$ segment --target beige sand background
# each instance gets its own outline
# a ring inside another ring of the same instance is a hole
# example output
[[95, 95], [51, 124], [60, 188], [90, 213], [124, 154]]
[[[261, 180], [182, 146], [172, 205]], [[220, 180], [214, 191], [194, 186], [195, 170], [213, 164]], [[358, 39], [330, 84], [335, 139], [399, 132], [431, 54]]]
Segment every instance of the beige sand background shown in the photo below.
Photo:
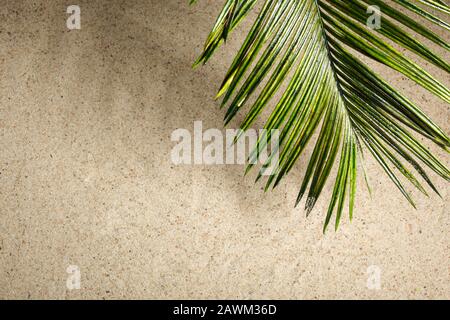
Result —
[[[0, 0], [0, 298], [104, 299], [117, 298], [338, 298], [450, 298], [449, 185], [433, 176], [444, 198], [433, 195], [428, 199], [416, 193], [417, 211], [410, 207], [371, 158], [366, 162], [373, 191], [371, 200], [360, 176], [356, 215], [352, 223], [344, 219], [340, 230], [322, 235], [322, 225], [329, 198], [327, 191], [310, 217], [306, 218], [302, 209], [293, 207], [308, 156], [301, 159], [292, 173], [276, 191], [264, 194], [261, 185], [254, 185], [252, 177], [243, 177], [243, 166], [175, 166], [170, 162], [171, 134], [177, 128], [193, 129], [194, 120], [203, 120], [204, 128], [222, 128], [223, 113], [212, 98], [245, 32], [238, 32], [206, 67], [192, 71], [191, 66], [221, 6], [221, 1], [202, 0], [196, 7], [189, 7], [186, 0], [104, 0], [50, 1]], [[382, 75], [418, 104], [449, 133], [449, 106], [395, 72], [373, 65]], [[78, 32], [66, 29], [66, 7], [75, 2], [81, 6], [82, 28]], [[81, 289], [67, 290], [68, 265], [77, 265], [81, 273]], [[381, 290], [369, 290], [367, 269], [375, 265], [381, 272]], [[450, 85], [449, 75], [425, 64], [445, 85]], [[430, 144], [430, 148], [448, 163], [448, 156]], [[448, 59], [450, 54], [432, 46]]]

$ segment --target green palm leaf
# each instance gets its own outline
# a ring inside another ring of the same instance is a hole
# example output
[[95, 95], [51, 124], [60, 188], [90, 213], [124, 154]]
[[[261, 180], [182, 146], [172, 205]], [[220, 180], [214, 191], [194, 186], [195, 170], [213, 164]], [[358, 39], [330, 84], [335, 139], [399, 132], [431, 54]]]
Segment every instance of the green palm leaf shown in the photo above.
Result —
[[[357, 164], [364, 146], [373, 156], [400, 191], [414, 207], [414, 203], [402, 180], [406, 180], [423, 193], [428, 194], [416, 174], [434, 191], [439, 193], [422, 166], [427, 167], [446, 180], [450, 180], [450, 172], [410, 131], [415, 131], [448, 151], [450, 139], [418, 106], [402, 95], [363, 63], [354, 53], [358, 52], [403, 74], [446, 102], [450, 104], [450, 90], [419, 66], [407, 58], [387, 42], [387, 38], [449, 73], [450, 64], [415, 38], [411, 32], [419, 34], [449, 51], [448, 43], [410, 16], [415, 14], [425, 18], [444, 29], [450, 30], [450, 25], [434, 13], [440, 11], [445, 16], [450, 14], [450, 7], [443, 0], [394, 0], [397, 5], [381, 0], [261, 0], [262, 4], [259, 14], [227, 73], [217, 95], [223, 97], [222, 106], [226, 106], [225, 123], [230, 122], [245, 106], [249, 105], [240, 129], [247, 130], [260, 115], [263, 109], [275, 105], [264, 127], [269, 132], [273, 129], [281, 130], [278, 168], [267, 180], [265, 188], [274, 187], [291, 170], [315, 132], [318, 134], [297, 199], [297, 205], [305, 196], [307, 215], [311, 212], [329, 177], [333, 166], [337, 162], [337, 173], [324, 227], [324, 232], [334, 215], [335, 226], [337, 230], [347, 199], [349, 203], [349, 217], [353, 216], [356, 188]], [[194, 65], [206, 63], [231, 32], [256, 4], [256, 0], [227, 0], [205, 44], [204, 50]], [[368, 17], [367, 10], [370, 5], [377, 5], [383, 13], [381, 29], [371, 30], [366, 25]], [[255, 160], [268, 137], [262, 136], [249, 158]], [[269, 103], [284, 83], [285, 88], [280, 99], [273, 104]], [[259, 171], [258, 180], [274, 158], [269, 158]], [[412, 14], [406, 15], [398, 10], [399, 5]], [[249, 101], [254, 95], [256, 100], [250, 105]], [[247, 171], [254, 166], [249, 164]], [[405, 162], [413, 169], [408, 169]]]

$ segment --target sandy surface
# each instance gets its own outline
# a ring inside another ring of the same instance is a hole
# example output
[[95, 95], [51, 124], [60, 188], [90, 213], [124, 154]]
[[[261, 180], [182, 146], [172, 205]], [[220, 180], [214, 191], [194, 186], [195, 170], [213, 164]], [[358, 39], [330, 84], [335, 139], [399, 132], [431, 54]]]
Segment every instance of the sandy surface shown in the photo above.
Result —
[[[2, 0], [0, 11], [0, 298], [277, 298], [450, 298], [450, 252], [449, 185], [433, 175], [444, 199], [432, 195], [429, 199], [414, 192], [418, 209], [414, 210], [388, 180], [376, 163], [370, 157], [366, 163], [373, 192], [370, 197], [360, 176], [355, 219], [351, 223], [344, 218], [339, 232], [321, 233], [331, 183], [310, 217], [306, 218], [302, 209], [293, 207], [308, 156], [301, 159], [294, 170], [275, 191], [264, 194], [261, 185], [254, 185], [252, 177], [243, 177], [244, 166], [176, 166], [171, 163], [171, 133], [178, 128], [193, 130], [194, 121], [202, 120], [204, 128], [222, 128], [223, 113], [212, 98], [245, 32], [238, 32], [206, 67], [192, 71], [191, 66], [221, 6], [220, 1], [201, 0], [196, 7], [189, 7], [186, 0], [115, 0], [75, 1], [81, 6], [82, 30], [69, 31], [66, 27], [68, 1], [48, 1]], [[446, 132], [450, 131], [449, 106], [394, 72], [375, 66], [394, 85], [419, 104]], [[69, 265], [80, 269], [81, 285], [80, 290], [69, 290], [66, 285]], [[367, 286], [368, 271], [380, 271], [381, 289], [373, 290]], [[448, 86], [450, 82], [448, 75], [426, 64], [429, 70]], [[442, 159], [449, 160], [442, 151], [428, 144]], [[448, 59], [450, 54], [435, 49]]]

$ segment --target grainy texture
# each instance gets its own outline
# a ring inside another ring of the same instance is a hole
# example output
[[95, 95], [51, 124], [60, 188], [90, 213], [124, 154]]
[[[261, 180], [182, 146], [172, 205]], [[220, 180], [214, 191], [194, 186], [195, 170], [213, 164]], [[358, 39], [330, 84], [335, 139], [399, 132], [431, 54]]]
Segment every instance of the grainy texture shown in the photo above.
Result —
[[[261, 185], [253, 185], [253, 177], [243, 177], [243, 166], [174, 166], [170, 160], [172, 130], [179, 128], [193, 129], [194, 120], [202, 120], [204, 128], [222, 128], [222, 115], [212, 98], [248, 27], [247, 21], [206, 67], [192, 70], [191, 66], [221, 6], [221, 1], [201, 0], [196, 7], [189, 7], [186, 0], [43, 1], [1, 0], [0, 16], [0, 298], [49, 298], [66, 299], [89, 298], [366, 298], [450, 298], [449, 185], [433, 175], [444, 199], [433, 195], [428, 199], [415, 193], [419, 210], [412, 209], [371, 158], [366, 163], [373, 192], [371, 199], [360, 176], [355, 220], [351, 223], [345, 217], [339, 231], [322, 234], [324, 214], [328, 204], [330, 184], [310, 217], [306, 218], [302, 209], [293, 206], [308, 157], [303, 157], [288, 178], [273, 192], [263, 193]], [[420, 105], [446, 132], [450, 131], [448, 106], [395, 72], [372, 64], [383, 76]], [[66, 7], [74, 1], [81, 6], [82, 30], [69, 31], [66, 27]], [[66, 287], [68, 265], [78, 265], [81, 271], [81, 289], [69, 291]], [[381, 269], [381, 290], [368, 290], [367, 270], [373, 264]], [[450, 82], [447, 74], [425, 64], [429, 70], [448, 86]], [[448, 155], [429, 144], [432, 150], [448, 163]], [[430, 45], [448, 59], [449, 54]]]

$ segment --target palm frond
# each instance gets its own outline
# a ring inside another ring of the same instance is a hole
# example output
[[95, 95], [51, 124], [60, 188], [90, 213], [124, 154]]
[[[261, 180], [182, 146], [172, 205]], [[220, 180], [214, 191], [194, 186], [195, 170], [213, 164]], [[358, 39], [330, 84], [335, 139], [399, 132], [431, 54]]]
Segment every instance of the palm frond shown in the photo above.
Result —
[[[427, 195], [427, 191], [416, 177], [417, 173], [433, 191], [438, 192], [425, 170], [423, 165], [444, 179], [450, 181], [450, 170], [428, 150], [410, 131], [413, 130], [448, 151], [450, 146], [450, 138], [419, 107], [396, 90], [360, 60], [354, 52], [358, 52], [399, 72], [446, 102], [450, 104], [450, 90], [421, 67], [406, 57], [384, 39], [388, 39], [449, 73], [450, 64], [418, 40], [413, 33], [419, 34], [449, 51], [449, 43], [410, 16], [418, 15], [449, 31], [450, 25], [433, 12], [441, 11], [443, 15], [450, 14], [450, 7], [442, 0], [422, 0], [416, 1], [394, 0], [398, 7], [402, 7], [411, 14], [403, 14], [391, 3], [381, 0], [262, 0], [263, 4], [253, 25], [230, 67], [217, 95], [223, 97], [222, 106], [226, 106], [225, 123], [229, 123], [249, 102], [251, 97], [256, 95], [240, 126], [242, 130], [247, 130], [268, 106], [281, 87], [285, 84], [281, 97], [275, 104], [264, 126], [267, 133], [274, 129], [280, 129], [280, 151], [277, 170], [267, 178], [266, 188], [275, 187], [293, 167], [316, 131], [318, 135], [298, 195], [297, 204], [306, 196], [305, 210], [310, 213], [323, 190], [334, 164], [338, 163], [334, 186], [324, 226], [324, 232], [335, 214], [335, 229], [338, 228], [347, 199], [349, 203], [349, 216], [352, 217], [356, 191], [357, 163], [364, 146], [373, 156], [399, 190], [411, 204], [415, 205], [402, 179]], [[195, 64], [206, 63], [228, 35], [255, 6], [256, 0], [227, 0], [207, 40], [203, 52]], [[381, 29], [370, 30], [366, 25], [369, 5], [377, 5], [383, 13]], [[256, 159], [267, 142], [267, 136], [262, 136], [250, 156], [250, 160]], [[274, 157], [270, 157], [257, 174], [259, 180]], [[246, 170], [253, 168], [251, 163]], [[405, 161], [413, 170], [407, 168]]]

